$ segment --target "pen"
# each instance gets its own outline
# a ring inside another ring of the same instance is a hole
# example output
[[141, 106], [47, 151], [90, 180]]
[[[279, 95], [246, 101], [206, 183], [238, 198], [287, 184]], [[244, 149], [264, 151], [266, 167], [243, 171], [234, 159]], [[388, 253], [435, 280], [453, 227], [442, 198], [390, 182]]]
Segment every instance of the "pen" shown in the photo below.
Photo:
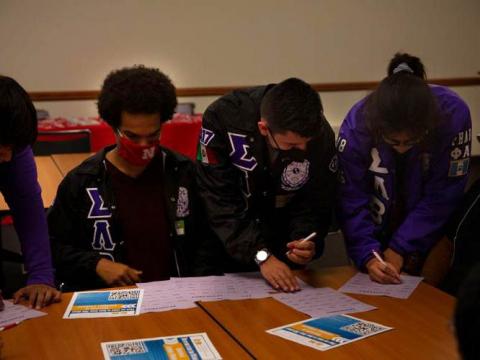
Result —
[[[305, 238], [298, 243], [301, 244], [305, 242], [310, 240], [318, 234], [315, 232], [313, 232]], [[288, 255], [292, 250], [288, 250], [286, 254]]]
[[[372, 253], [379, 262], [387, 269], [388, 265], [387, 264], [378, 253], [374, 250], [372, 250]], [[400, 276], [397, 274], [395, 277], [400, 281], [401, 281]]]
[[372, 250], [372, 253], [379, 262], [386, 267], [387, 267], [387, 263], [383, 260], [375, 250]]
[[2, 327], [0, 327], [0, 331], [2, 331], [10, 329], [18, 325], [21, 322], [14, 322], [16, 323], [9, 324]]

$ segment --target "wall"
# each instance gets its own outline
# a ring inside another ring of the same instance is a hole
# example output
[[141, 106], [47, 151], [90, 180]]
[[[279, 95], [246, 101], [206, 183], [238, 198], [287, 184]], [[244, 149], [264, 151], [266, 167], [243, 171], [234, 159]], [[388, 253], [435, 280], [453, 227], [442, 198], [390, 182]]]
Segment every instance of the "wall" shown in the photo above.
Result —
[[[475, 76], [480, 69], [480, 2], [476, 0], [388, 0], [246, 0], [239, 2], [220, 0], [164, 0], [160, 1], [146, 0], [61, 1], [49, 0], [0, 0], [0, 72], [14, 77], [30, 91], [67, 90], [98, 90], [106, 74], [113, 69], [134, 64], [158, 67], [171, 76], [177, 87], [245, 85], [275, 82], [291, 76], [298, 76], [310, 82], [337, 82], [379, 80], [384, 76], [387, 62], [396, 51], [407, 51], [422, 57], [431, 78]], [[327, 118], [337, 125], [353, 103], [364, 96], [366, 92], [322, 93]], [[91, 102], [41, 103], [37, 105], [49, 109], [53, 116], [92, 116], [96, 114], [95, 103]], [[475, 120], [474, 132], [480, 132], [480, 87], [456, 89], [470, 105]], [[214, 98], [179, 99], [197, 102], [197, 110], [202, 111]]]

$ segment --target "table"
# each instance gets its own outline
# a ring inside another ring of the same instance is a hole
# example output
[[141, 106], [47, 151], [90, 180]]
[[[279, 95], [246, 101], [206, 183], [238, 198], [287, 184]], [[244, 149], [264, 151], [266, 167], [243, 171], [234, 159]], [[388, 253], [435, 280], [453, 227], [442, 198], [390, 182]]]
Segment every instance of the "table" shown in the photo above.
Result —
[[[47, 359], [67, 358], [101, 359], [100, 342], [183, 334], [195, 332], [207, 332], [213, 343], [224, 359], [334, 359], [338, 360], [413, 359], [458, 359], [454, 337], [448, 323], [454, 308], [454, 298], [422, 282], [409, 299], [404, 300], [385, 297], [350, 295], [379, 308], [369, 312], [353, 314], [361, 318], [394, 327], [391, 331], [324, 352], [318, 351], [269, 334], [265, 330], [309, 318], [304, 315], [271, 298], [251, 300], [201, 302], [201, 308], [146, 314], [135, 317], [126, 317], [111, 319], [85, 319], [63, 320], [62, 316], [72, 294], [65, 294], [61, 304], [55, 304], [47, 308], [49, 316], [27, 321], [14, 328], [0, 334], [4, 342], [3, 354], [5, 358], [20, 359], [29, 358]], [[311, 271], [301, 271], [297, 274], [304, 280], [315, 286], [327, 286], [338, 288], [356, 272], [352, 267], [337, 267]]]
[[63, 294], [62, 303], [52, 305], [47, 308], [48, 316], [26, 321], [11, 329], [0, 334], [4, 344], [2, 352], [2, 359], [103, 359], [100, 342], [104, 342], [175, 335], [200, 332], [206, 332], [214, 345], [224, 359], [251, 359], [245, 351], [199, 308], [147, 314], [131, 317], [84, 319], [61, 319], [72, 294]]
[[51, 155], [53, 160], [63, 177], [67, 175], [68, 172], [77, 166], [94, 153], [73, 153], [71, 154], [55, 154]]
[[[162, 129], [160, 143], [164, 146], [195, 160], [202, 118], [202, 114], [189, 115], [176, 113], [171, 120], [166, 122], [162, 125]], [[115, 136], [111, 127], [105, 122], [98, 118], [85, 118], [79, 117], [70, 119], [60, 118], [44, 120], [38, 123], [38, 130], [45, 133], [62, 131], [67, 130], [79, 130], [86, 129], [90, 130], [90, 134], [91, 151], [96, 152], [108, 145], [115, 143]], [[39, 135], [38, 140], [45, 139], [49, 135]]]
[[[49, 156], [39, 156], [35, 157], [35, 161], [37, 168], [38, 175], [38, 179], [40, 186], [42, 190], [42, 197], [45, 209], [51, 206], [56, 195], [57, 189], [63, 177], [53, 159]], [[4, 211], [9, 210], [8, 206], [4, 200], [3, 196], [0, 196], [0, 211]]]
[[[453, 333], [449, 326], [449, 321], [452, 315], [454, 306], [454, 298], [422, 282], [409, 299], [404, 300], [375, 296], [349, 295], [379, 308], [376, 310], [352, 315], [364, 319], [396, 328], [388, 332], [324, 352], [320, 352], [267, 333], [266, 330], [309, 318], [304, 315], [271, 298], [254, 300], [211, 302], [200, 303], [205, 310], [218, 321], [257, 359], [311, 359], [315, 358], [340, 360], [345, 359], [371, 360], [378, 359], [458, 359]], [[317, 287], [329, 286], [336, 289], [356, 273], [352, 267], [323, 268], [320, 272], [303, 271], [298, 274], [305, 281]]]
[[174, 119], [163, 124], [161, 134], [160, 142], [162, 146], [173, 150], [183, 155], [188, 157], [192, 160], [195, 161], [197, 153], [197, 148], [202, 120], [201, 115], [196, 115], [188, 118], [176, 116]]
[[[38, 130], [41, 132], [55, 132], [69, 130], [90, 130], [90, 139], [91, 151], [95, 152], [108, 145], [115, 143], [115, 137], [112, 128], [104, 121], [98, 118], [89, 118], [80, 117], [69, 119], [61, 118], [49, 119], [40, 121], [38, 125]], [[42, 140], [43, 135], [39, 135], [37, 140]]]

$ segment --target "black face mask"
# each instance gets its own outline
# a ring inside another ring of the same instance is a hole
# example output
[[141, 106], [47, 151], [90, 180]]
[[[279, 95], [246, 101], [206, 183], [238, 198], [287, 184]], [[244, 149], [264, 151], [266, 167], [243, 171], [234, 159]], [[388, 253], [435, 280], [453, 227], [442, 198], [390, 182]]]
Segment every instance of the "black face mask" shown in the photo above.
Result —
[[274, 156], [274, 158], [287, 163], [295, 161], [296, 162], [302, 162], [305, 160], [306, 156], [306, 152], [302, 150], [298, 149], [296, 149], [282, 150], [277, 148], [273, 148]]
[[274, 162], [279, 161], [288, 163], [294, 161], [299, 162], [303, 162], [306, 157], [306, 151], [294, 148], [287, 150], [280, 149], [280, 148], [273, 135], [268, 128], [267, 128], [271, 138], [276, 147], [269, 146], [272, 151], [272, 158]]

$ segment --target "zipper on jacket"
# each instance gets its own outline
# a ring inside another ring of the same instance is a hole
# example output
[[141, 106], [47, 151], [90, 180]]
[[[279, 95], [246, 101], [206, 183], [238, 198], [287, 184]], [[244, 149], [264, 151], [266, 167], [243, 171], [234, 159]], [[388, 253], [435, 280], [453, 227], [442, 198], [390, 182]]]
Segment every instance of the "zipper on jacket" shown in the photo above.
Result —
[[173, 251], [175, 262], [176, 267], [178, 276], [181, 277], [182, 277], [180, 270], [180, 268], [178, 262], [177, 256], [176, 249], [173, 249]]

